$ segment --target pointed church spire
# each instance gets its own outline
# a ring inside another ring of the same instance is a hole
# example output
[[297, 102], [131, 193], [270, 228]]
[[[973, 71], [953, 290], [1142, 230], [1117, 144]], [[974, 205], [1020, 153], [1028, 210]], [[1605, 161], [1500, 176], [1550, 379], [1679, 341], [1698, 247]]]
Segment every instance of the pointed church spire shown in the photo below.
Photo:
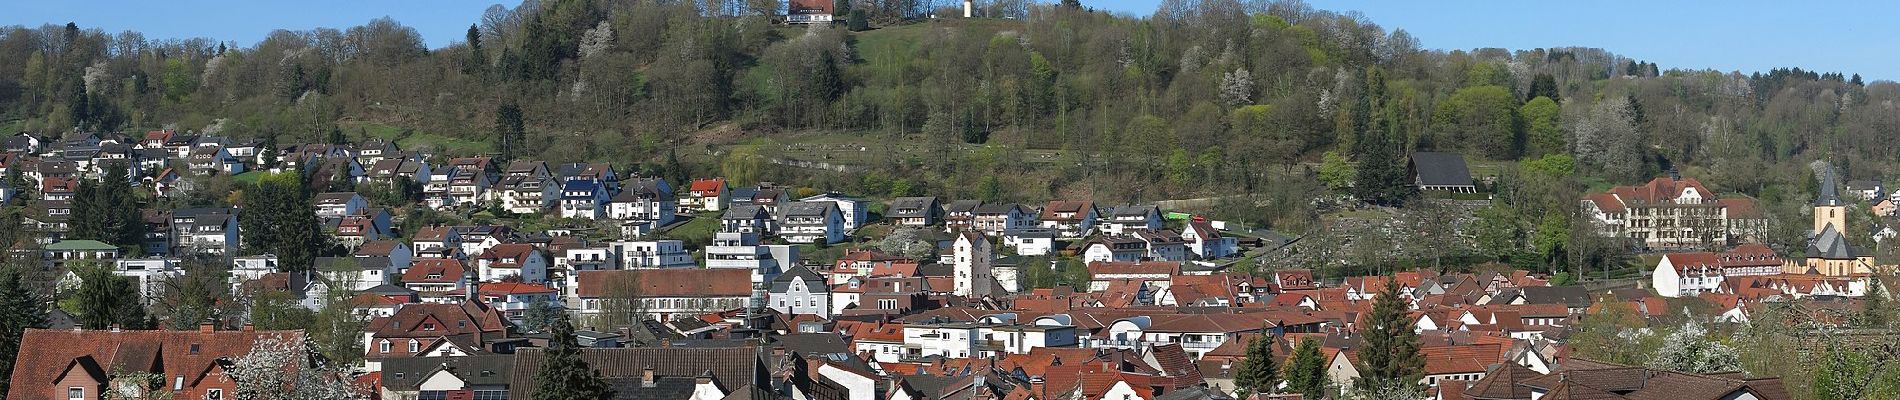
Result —
[[1819, 172], [1819, 187], [1814, 206], [1841, 206], [1845, 205], [1839, 196], [1838, 191], [1838, 181], [1834, 167], [1830, 164]]

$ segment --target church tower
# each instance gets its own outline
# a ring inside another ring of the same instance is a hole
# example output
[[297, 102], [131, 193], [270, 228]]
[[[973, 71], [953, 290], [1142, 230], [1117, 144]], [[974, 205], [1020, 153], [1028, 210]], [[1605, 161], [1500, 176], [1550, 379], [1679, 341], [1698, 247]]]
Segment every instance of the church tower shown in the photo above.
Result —
[[1848, 233], [1846, 204], [1839, 196], [1836, 176], [1831, 167], [1821, 173], [1818, 193], [1814, 205], [1814, 221], [1813, 234], [1818, 235], [1828, 226], [1832, 225], [1835, 230], [1844, 235]]

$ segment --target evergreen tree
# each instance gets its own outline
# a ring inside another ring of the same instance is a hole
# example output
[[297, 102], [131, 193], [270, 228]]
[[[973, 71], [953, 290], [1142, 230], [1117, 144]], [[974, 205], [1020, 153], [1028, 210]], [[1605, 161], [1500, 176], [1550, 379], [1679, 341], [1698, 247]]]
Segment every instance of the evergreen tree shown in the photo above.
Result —
[[1539, 97], [1547, 97], [1554, 101], [1561, 102], [1561, 97], [1559, 93], [1559, 89], [1552, 75], [1544, 73], [1539, 73], [1534, 76], [1533, 80], [1526, 96], [1526, 101]]
[[1359, 155], [1353, 189], [1354, 194], [1362, 200], [1373, 204], [1393, 206], [1402, 205], [1406, 199], [1410, 197], [1412, 188], [1409, 184], [1406, 168], [1397, 162], [1399, 157], [1396, 153], [1397, 144], [1392, 141], [1388, 135], [1374, 134], [1367, 138], [1371, 142], [1366, 148], [1366, 152]]
[[128, 329], [143, 329], [148, 321], [139, 293], [130, 279], [113, 274], [108, 267], [96, 265], [86, 265], [75, 268], [81, 283], [68, 300], [64, 307], [74, 315], [82, 327], [88, 329], [105, 329], [115, 326]]
[[869, 30], [867, 16], [864, 10], [860, 9], [854, 9], [850, 11], [847, 22], [847, 28], [851, 31], [862, 31]]
[[1245, 351], [1245, 358], [1235, 378], [1235, 385], [1237, 389], [1236, 398], [1246, 398], [1255, 393], [1273, 393], [1280, 382], [1279, 369], [1275, 364], [1275, 359], [1272, 350], [1274, 338], [1262, 334], [1248, 341]]
[[1328, 390], [1329, 380], [1326, 370], [1328, 360], [1324, 359], [1319, 340], [1308, 338], [1300, 341], [1291, 358], [1287, 363], [1285, 375], [1290, 392], [1303, 394], [1304, 398], [1313, 399], [1323, 399]]
[[266, 170], [277, 168], [279, 164], [279, 152], [276, 135], [272, 134], [265, 134], [263, 141], [259, 146], [258, 153], [259, 162], [262, 168]]
[[0, 308], [6, 311], [0, 313], [0, 387], [8, 387], [11, 374], [26, 328], [44, 328], [47, 310], [45, 302], [36, 294], [36, 290], [28, 286], [17, 267], [10, 265], [0, 269]]
[[469, 48], [468, 58], [464, 61], [463, 70], [465, 74], [474, 75], [480, 75], [485, 68], [487, 63], [487, 57], [481, 41], [481, 34], [477, 24], [471, 24], [466, 33], [466, 42]]
[[91, 180], [81, 178], [71, 201], [73, 213], [70, 222], [70, 234], [69, 239], [81, 239], [105, 241], [107, 235], [105, 232], [106, 226], [104, 209], [105, 205], [100, 203], [100, 191], [97, 184]]
[[1865, 327], [1876, 328], [1884, 327], [1888, 324], [1891, 311], [1886, 304], [1887, 300], [1885, 292], [1879, 280], [1871, 280], [1862, 301], [1863, 307], [1860, 313], [1859, 324]]
[[27, 189], [35, 187], [22, 173], [22, 168], [9, 168], [6, 177], [6, 186], [9, 186], [17, 190], [15, 197], [16, 200], [23, 203], [32, 198], [33, 191]]
[[1362, 334], [1364, 341], [1358, 352], [1362, 366], [1361, 377], [1355, 383], [1360, 389], [1380, 393], [1417, 393], [1417, 382], [1423, 377], [1424, 359], [1419, 351], [1420, 345], [1413, 321], [1409, 316], [1407, 303], [1400, 297], [1399, 286], [1396, 280], [1388, 279], [1385, 287], [1377, 296]]
[[531, 400], [564, 400], [607, 399], [613, 397], [614, 391], [594, 368], [580, 357], [580, 349], [573, 326], [564, 313], [553, 325], [550, 335], [549, 344], [543, 355], [542, 367], [535, 377], [537, 389]]
[[126, 166], [116, 163], [108, 166], [103, 180], [97, 187], [95, 205], [99, 206], [101, 228], [99, 240], [125, 248], [135, 250], [140, 248], [144, 227], [140, 213], [140, 208], [132, 194], [131, 180]]
[[273, 254], [279, 257], [281, 270], [290, 271], [302, 271], [310, 268], [318, 252], [327, 247], [309, 195], [305, 193], [302, 176], [293, 170], [280, 173], [267, 175], [242, 191], [242, 206], [239, 219], [241, 225], [244, 250], [247, 254]]
[[516, 103], [510, 101], [498, 106], [496, 113], [495, 132], [498, 142], [498, 147], [501, 153], [499, 159], [494, 160], [504, 166], [508, 162], [514, 160], [519, 142], [524, 134], [524, 123], [521, 111]]

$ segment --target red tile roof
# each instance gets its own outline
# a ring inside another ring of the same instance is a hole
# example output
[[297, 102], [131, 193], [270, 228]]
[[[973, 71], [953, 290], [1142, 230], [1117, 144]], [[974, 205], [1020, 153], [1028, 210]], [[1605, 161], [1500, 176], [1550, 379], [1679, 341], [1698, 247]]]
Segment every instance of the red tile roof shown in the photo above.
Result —
[[725, 180], [722, 178], [713, 178], [711, 179], [697, 179], [692, 182], [689, 187], [689, 192], [695, 195], [702, 196], [717, 196], [721, 194], [720, 191], [725, 185]]
[[248, 353], [260, 338], [277, 337], [295, 345], [303, 343], [304, 332], [300, 331], [225, 331], [203, 332], [197, 330], [177, 331], [98, 331], [28, 329], [24, 334], [11, 378], [12, 385], [6, 398], [31, 400], [46, 399], [64, 400], [64, 389], [48, 390], [75, 360], [87, 357], [104, 372], [121, 371], [163, 372], [173, 374], [196, 374], [187, 379], [191, 386], [181, 393], [192, 393], [204, 372], [213, 371], [220, 360], [240, 357]]
[[[453, 259], [420, 259], [414, 261], [413, 265], [403, 273], [402, 282], [407, 283], [452, 283], [461, 279], [466, 272], [466, 268], [461, 261]], [[431, 275], [438, 275], [434, 278], [430, 278]]]
[[603, 297], [613, 279], [631, 279], [637, 286], [635, 291], [639, 296], [660, 297], [745, 297], [751, 294], [750, 271], [743, 269], [659, 269], [580, 271], [577, 276], [578, 283], [576, 294], [581, 297]]
[[1179, 274], [1181, 263], [1177, 262], [1158, 261], [1140, 262], [1108, 262], [1098, 261], [1089, 263], [1087, 267], [1092, 275], [1112, 274], [1125, 275], [1139, 274], [1144, 275], [1166, 275], [1170, 276]]

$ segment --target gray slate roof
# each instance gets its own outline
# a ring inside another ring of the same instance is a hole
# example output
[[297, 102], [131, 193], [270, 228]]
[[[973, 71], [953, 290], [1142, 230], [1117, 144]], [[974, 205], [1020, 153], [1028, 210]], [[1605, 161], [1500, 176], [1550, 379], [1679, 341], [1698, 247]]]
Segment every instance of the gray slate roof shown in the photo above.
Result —
[[508, 385], [512, 379], [515, 362], [515, 355], [471, 355], [458, 357], [393, 357], [383, 361], [383, 385], [393, 391], [417, 391], [420, 384], [436, 371], [446, 369], [470, 386], [483, 385]]
[[829, 288], [823, 283], [824, 279], [817, 274], [803, 266], [797, 266], [780, 274], [773, 280], [770, 290], [773, 293], [783, 293], [788, 292], [791, 284], [795, 279], [803, 279], [807, 281], [807, 289], [815, 292], [824, 290]]
[[1453, 152], [1417, 152], [1412, 155], [1412, 162], [1419, 181], [1422, 185], [1433, 186], [1470, 186], [1474, 184], [1465, 160], [1461, 154]]

